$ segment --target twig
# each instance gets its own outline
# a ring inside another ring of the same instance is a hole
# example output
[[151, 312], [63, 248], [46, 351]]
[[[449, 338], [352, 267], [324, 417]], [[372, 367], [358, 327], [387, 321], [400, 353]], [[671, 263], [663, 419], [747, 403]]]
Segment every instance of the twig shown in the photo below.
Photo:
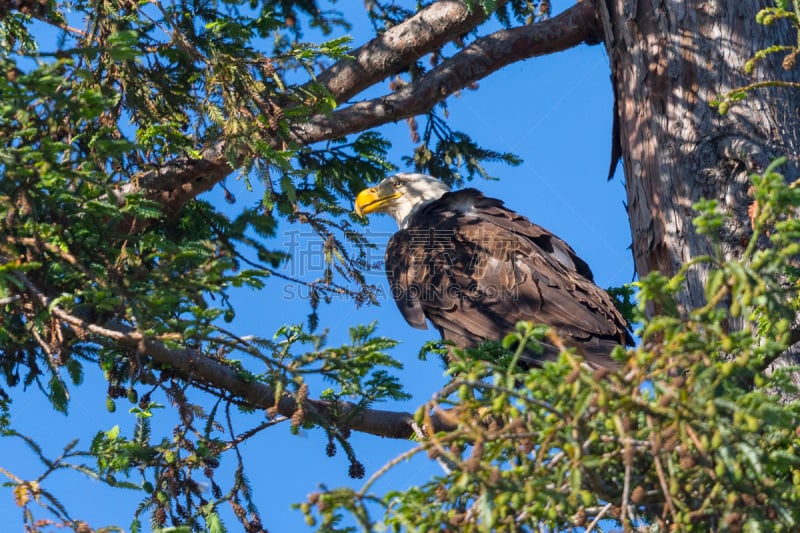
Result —
[[239, 453], [238, 445], [252, 437], [259, 432], [267, 428], [289, 420], [289, 417], [279, 416], [270, 420], [268, 420], [238, 435], [235, 435], [232, 420], [230, 414], [230, 404], [228, 404], [225, 410], [226, 418], [228, 426], [228, 430], [232, 437], [223, 447], [221, 451], [226, 451], [234, 448], [238, 457]]
[[368, 479], [358, 493], [358, 497], [361, 498], [365, 496], [366, 492], [374, 482], [392, 468], [401, 462], [412, 457], [426, 448], [421, 445], [404, 452], [385, 464]]
[[[446, 475], [449, 475], [456, 466], [457, 465], [451, 464], [447, 464], [451, 461], [441, 454], [437, 454], [435, 459]], [[411, 426], [417, 436], [418, 439], [422, 440], [426, 438], [426, 437], [423, 431], [416, 422], [412, 422]]]
[[[431, 428], [430, 434], [426, 435], [422, 431], [412, 419], [411, 425], [415, 432], [419, 430], [423, 438], [427, 438], [433, 445], [439, 457], [443, 457], [454, 469], [458, 463], [455, 459], [455, 457], [449, 457], [449, 451], [445, 449], [439, 437], [437, 437], [434, 425], [434, 422], [429, 409], [425, 408], [424, 415], [425, 427]], [[459, 425], [457, 421], [453, 426], [453, 429]]]
[[694, 444], [697, 449], [703, 457], [707, 459], [708, 455], [700, 440], [693, 429], [690, 423], [686, 423], [684, 427], [685, 427], [688, 435]]
[[624, 444], [623, 458], [624, 460], [624, 477], [623, 490], [621, 504], [621, 512], [620, 521], [626, 531], [630, 529], [628, 517], [628, 510], [630, 495], [630, 483], [633, 453], [633, 449], [626, 434], [625, 428], [619, 416], [614, 416], [614, 422], [623, 440]]
[[458, 384], [464, 384], [477, 389], [489, 389], [501, 392], [546, 410], [557, 416], [563, 421], [568, 421], [569, 419], [565, 414], [553, 408], [552, 405], [540, 400], [533, 398], [515, 390], [500, 386], [495, 385], [481, 381], [467, 380], [458, 380]]
[[8, 239], [12, 242], [20, 244], [24, 246], [33, 248], [40, 253], [42, 252], [42, 247], [53, 254], [58, 256], [86, 276], [104, 288], [108, 286], [107, 282], [103, 279], [97, 277], [82, 263], [71, 253], [49, 242], [43, 242], [37, 238], [21, 238], [17, 239]]
[[86, 32], [77, 28], [72, 27], [65, 23], [46, 16], [35, 16], [33, 17], [45, 23], [53, 26], [60, 29], [74, 34], [84, 39], [88, 36]]
[[[673, 518], [677, 515], [677, 512], [669, 492], [669, 487], [665, 477], [663, 468], [654, 443], [652, 443], [653, 458], [660, 485], [667, 505]], [[654, 429], [652, 417], [648, 414], [646, 418], [648, 427], [651, 431], [651, 436]]]
[[586, 529], [584, 533], [590, 533], [599, 522], [602, 518], [611, 508], [612, 504], [610, 502], [606, 504], [589, 524]]
[[[50, 345], [40, 335], [35, 326], [30, 328], [30, 331], [35, 340], [47, 357], [46, 358], [51, 372], [58, 381], [63, 383], [63, 379], [60, 372], [58, 362], [56, 361], [54, 353]], [[69, 398], [69, 393], [65, 386], [64, 388], [64, 392], [68, 400]]]

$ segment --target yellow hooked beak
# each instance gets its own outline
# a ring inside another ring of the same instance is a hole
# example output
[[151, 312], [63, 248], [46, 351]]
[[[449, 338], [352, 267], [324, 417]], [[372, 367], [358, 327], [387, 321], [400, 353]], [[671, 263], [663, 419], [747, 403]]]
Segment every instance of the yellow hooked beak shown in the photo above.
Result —
[[395, 192], [386, 196], [382, 196], [378, 186], [362, 190], [357, 196], [354, 207], [355, 211], [360, 217], [380, 210], [382, 206], [403, 195], [399, 192]]

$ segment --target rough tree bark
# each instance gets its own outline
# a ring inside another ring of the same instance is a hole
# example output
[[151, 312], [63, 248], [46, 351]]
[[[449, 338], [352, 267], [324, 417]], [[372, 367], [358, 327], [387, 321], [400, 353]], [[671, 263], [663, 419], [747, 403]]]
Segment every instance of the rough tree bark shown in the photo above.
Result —
[[[718, 199], [722, 208], [733, 214], [723, 230], [722, 245], [726, 260], [740, 257], [751, 233], [747, 209], [752, 202], [749, 192], [749, 174], [760, 171], [775, 157], [786, 156], [789, 164], [782, 169], [789, 179], [797, 179], [800, 124], [800, 93], [787, 87], [756, 91], [723, 116], [709, 104], [718, 95], [755, 81], [744, 76], [743, 65], [755, 52], [778, 42], [792, 43], [789, 24], [757, 25], [754, 16], [768, 1], [734, 2], [711, 0], [696, 4], [679, 1], [596, 0], [597, 13], [602, 23], [616, 101], [618, 131], [617, 144], [624, 167], [635, 264], [639, 276], [655, 270], [670, 276], [692, 258], [712, 252], [710, 240], [694, 231], [692, 205], [700, 199]], [[700, 265], [688, 273], [686, 290], [678, 298], [684, 310], [702, 306], [707, 269]], [[782, 67], [773, 62], [756, 71], [760, 80], [781, 77]], [[795, 70], [784, 74], [781, 79], [799, 81]]]

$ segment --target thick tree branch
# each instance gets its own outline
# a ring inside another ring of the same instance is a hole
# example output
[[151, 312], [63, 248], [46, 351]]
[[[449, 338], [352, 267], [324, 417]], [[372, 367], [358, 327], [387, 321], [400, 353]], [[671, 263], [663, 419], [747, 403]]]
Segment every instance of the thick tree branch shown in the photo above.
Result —
[[[355, 104], [328, 115], [320, 115], [293, 128], [293, 140], [302, 145], [329, 140], [427, 112], [436, 104], [455, 92], [509, 64], [528, 58], [564, 50], [595, 38], [598, 28], [595, 10], [591, 2], [584, 0], [552, 19], [531, 25], [500, 31], [478, 40], [435, 68], [414, 83], [384, 97]], [[435, 4], [413, 17], [355, 51], [355, 59], [335, 65], [321, 74], [319, 78], [340, 102], [347, 99], [445, 43], [454, 36], [467, 31], [483, 20], [483, 15], [468, 14], [460, 2], [443, 1]], [[161, 169], [143, 174], [136, 182], [137, 190], [148, 189], [171, 211], [178, 210], [188, 201], [211, 188], [234, 170], [224, 158], [224, 144], [220, 142], [205, 150], [202, 159], [179, 159], [164, 165]]]
[[[222, 390], [253, 408], [266, 409], [276, 407], [279, 414], [290, 419], [299, 407], [293, 395], [284, 393], [276, 400], [275, 389], [266, 383], [253, 381], [242, 374], [236, 369], [220, 361], [208, 357], [192, 348], [172, 349], [159, 340], [146, 336], [131, 326], [118, 324], [100, 326], [73, 315], [56, 305], [24, 274], [17, 272], [16, 275], [42, 307], [51, 311], [52, 315], [69, 326], [82, 339], [96, 339], [99, 344], [111, 342], [130, 349], [135, 349], [138, 353], [172, 369], [191, 382]], [[337, 402], [309, 399], [303, 405], [304, 412], [316, 422], [331, 424], [341, 428], [390, 438], [407, 439], [415, 434], [413, 426], [414, 418], [412, 413], [370, 409], [362, 409], [350, 402]], [[453, 423], [433, 412], [430, 417], [430, 425], [424, 429], [432, 433], [454, 429]]]
[[371, 41], [351, 52], [352, 59], [339, 61], [318, 76], [316, 82], [325, 86], [339, 103], [344, 102], [383, 79], [404, 69], [421, 57], [438, 49], [455, 38], [469, 31], [486, 19], [486, 15], [476, 6], [475, 11], [470, 12], [464, 2], [459, 0], [444, 0], [432, 4], [404, 22], [389, 29]]
[[203, 193], [208, 191], [234, 171], [224, 153], [224, 142], [219, 142], [201, 152], [203, 157], [199, 159], [185, 157], [177, 158], [159, 168], [143, 173], [130, 183], [121, 187], [118, 194], [119, 200], [123, 199], [126, 194], [142, 191], [148, 191], [151, 199], [160, 202], [168, 212], [176, 212], [189, 201]]
[[476, 41], [451, 58], [445, 61], [418, 80], [387, 96], [355, 104], [335, 112], [328, 116], [319, 115], [310, 121], [295, 128], [294, 133], [299, 142], [306, 144], [335, 138], [427, 112], [437, 103], [474, 82], [483, 78], [509, 64], [532, 57], [561, 51], [578, 45], [595, 36], [598, 24], [594, 7], [590, 2], [583, 1], [552, 19], [540, 23], [499, 31]]
[[[164, 344], [156, 340], [143, 337], [137, 332], [130, 332], [130, 342], [140, 337], [136, 347], [139, 352], [162, 364], [167, 364], [181, 372], [191, 381], [205, 384], [213, 388], [223, 390], [232, 395], [239, 398], [252, 407], [262, 409], [277, 408], [278, 413], [289, 418], [297, 411], [298, 405], [294, 396], [282, 393], [276, 404], [274, 388], [264, 383], [249, 381], [236, 370], [193, 349], [176, 350], [167, 348]], [[390, 438], [407, 439], [415, 433], [412, 426], [414, 418], [412, 413], [370, 409], [362, 409], [350, 402], [334, 402], [310, 399], [305, 401], [303, 408], [307, 414], [319, 419], [317, 422], [327, 422], [341, 428]], [[453, 428], [437, 416], [431, 416], [432, 427], [425, 430], [435, 432]]]
[[[471, 30], [487, 17], [480, 9], [471, 13], [462, 1], [456, 0], [444, 0], [427, 7], [414, 16], [392, 28], [352, 52], [353, 59], [342, 60], [321, 73], [314, 82], [324, 85], [338, 103], [342, 103], [381, 80], [398, 72], [421, 57], [439, 48], [454, 38]], [[180, 158], [172, 161], [158, 169], [146, 172], [120, 191], [121, 196], [133, 191], [150, 190], [152, 198], [163, 203], [168, 211], [177, 211], [189, 200], [207, 191], [234, 171], [224, 154], [225, 144], [221, 141], [205, 149], [200, 159]]]

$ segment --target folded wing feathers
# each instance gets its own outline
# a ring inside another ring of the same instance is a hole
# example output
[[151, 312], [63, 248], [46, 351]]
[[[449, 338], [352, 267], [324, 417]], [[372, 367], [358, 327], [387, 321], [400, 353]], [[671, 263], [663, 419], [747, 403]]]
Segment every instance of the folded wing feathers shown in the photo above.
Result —
[[424, 327], [426, 316], [439, 330], [443, 337], [464, 348], [472, 346], [484, 339], [500, 339], [513, 330], [516, 322], [526, 320], [549, 325], [568, 341], [572, 340], [582, 348], [586, 357], [608, 367], [608, 354], [614, 345], [630, 343], [626, 323], [607, 293], [593, 283], [591, 270], [564, 241], [520, 215], [504, 208], [501, 201], [485, 197], [475, 189], [464, 189], [444, 196], [421, 210], [414, 218], [408, 228], [392, 237], [386, 251], [386, 267], [392, 291], [406, 320], [415, 327]]

